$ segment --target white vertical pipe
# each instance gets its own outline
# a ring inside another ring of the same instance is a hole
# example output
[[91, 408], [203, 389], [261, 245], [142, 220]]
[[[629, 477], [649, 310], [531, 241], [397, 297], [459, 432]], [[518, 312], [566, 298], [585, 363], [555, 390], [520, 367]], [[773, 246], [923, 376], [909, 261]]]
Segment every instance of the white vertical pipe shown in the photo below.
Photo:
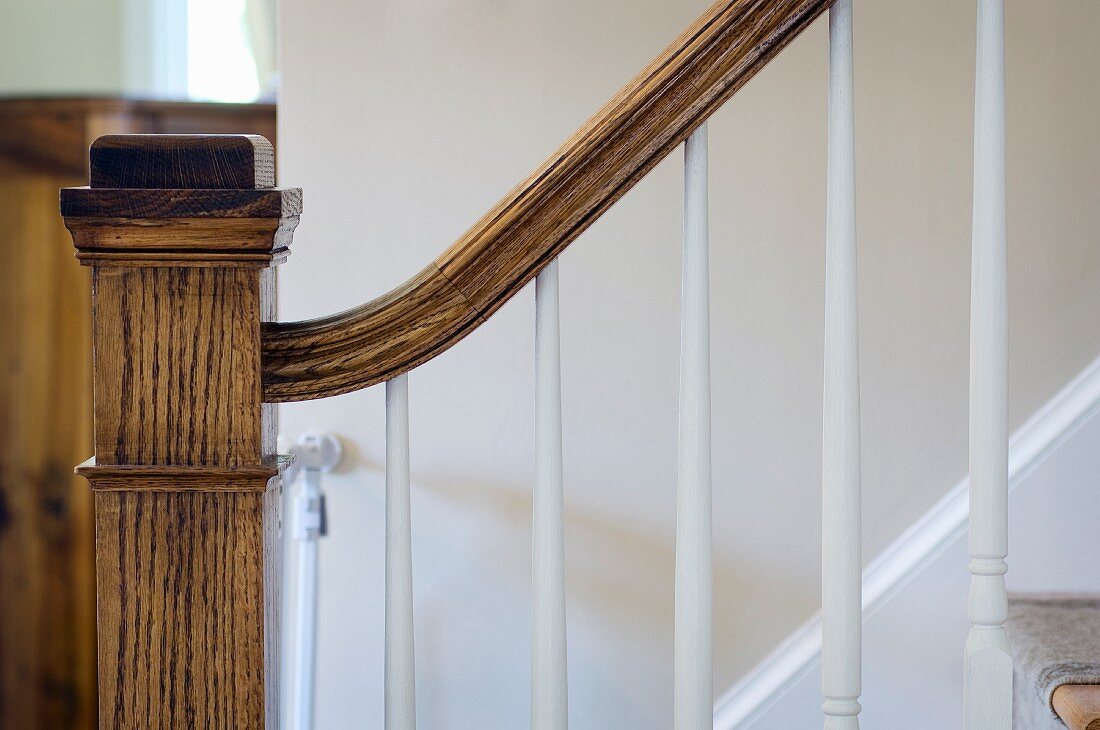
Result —
[[857, 730], [861, 676], [861, 464], [855, 196], [852, 10], [851, 0], [838, 0], [830, 10], [830, 73], [829, 100], [823, 429], [822, 530], [822, 686], [825, 730]]
[[[297, 648], [296, 625], [292, 620], [297, 604], [297, 573], [293, 562], [297, 559], [294, 529], [294, 482], [284, 470], [282, 481], [282, 546], [281, 567], [283, 582], [280, 609], [280, 666], [279, 687], [280, 697], [279, 712], [289, 730], [298, 730], [295, 720], [296, 683], [297, 679], [296, 658]], [[277, 448], [280, 454], [289, 453], [281, 440]]]
[[1004, 14], [1003, 0], [979, 0], [977, 38], [971, 312], [970, 471], [970, 624], [965, 653], [964, 727], [968, 730], [998, 730], [1011, 727], [1012, 657], [1004, 626], [1007, 616], [1006, 571], [1008, 512], [1007, 479], [1007, 348]]
[[408, 375], [404, 374], [386, 382], [386, 559], [385, 582], [385, 677], [384, 682], [385, 730], [412, 730], [415, 726], [415, 699], [410, 494], [408, 394]]
[[293, 675], [291, 697], [292, 718], [291, 725], [292, 730], [310, 730], [313, 726], [315, 683], [316, 609], [318, 548], [321, 524], [320, 469], [306, 468], [301, 471], [302, 483], [300, 492], [294, 499], [293, 520], [294, 538], [297, 545], [297, 561], [294, 620], [292, 635], [294, 643], [291, 651]]
[[674, 722], [675, 730], [699, 730], [713, 727], [712, 680], [712, 625], [713, 603], [712, 574], [709, 295], [708, 210], [708, 143], [706, 123], [689, 137], [685, 145], [685, 196], [679, 403], [677, 519], [675, 573]]
[[532, 539], [533, 598], [531, 727], [536, 730], [563, 730], [568, 726], [566, 612], [564, 582], [563, 486], [558, 285], [558, 264], [555, 259], [536, 278], [536, 327], [535, 480], [533, 494]]

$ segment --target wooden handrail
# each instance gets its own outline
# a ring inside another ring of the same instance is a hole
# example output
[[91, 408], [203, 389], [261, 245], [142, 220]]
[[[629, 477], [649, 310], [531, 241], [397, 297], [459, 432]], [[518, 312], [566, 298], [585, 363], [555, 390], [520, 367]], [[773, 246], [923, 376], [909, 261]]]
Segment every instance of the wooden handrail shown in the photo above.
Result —
[[830, 5], [834, 0], [719, 0], [542, 164], [431, 264], [405, 283], [371, 302], [335, 315], [307, 321], [265, 324], [262, 336], [264, 400], [270, 402], [304, 400], [353, 391], [395, 377], [440, 354], [475, 329], [530, 280], [738, 90]]
[[1052, 696], [1052, 702], [1054, 710], [1070, 730], [1100, 730], [1100, 685], [1065, 684], [1057, 687]]

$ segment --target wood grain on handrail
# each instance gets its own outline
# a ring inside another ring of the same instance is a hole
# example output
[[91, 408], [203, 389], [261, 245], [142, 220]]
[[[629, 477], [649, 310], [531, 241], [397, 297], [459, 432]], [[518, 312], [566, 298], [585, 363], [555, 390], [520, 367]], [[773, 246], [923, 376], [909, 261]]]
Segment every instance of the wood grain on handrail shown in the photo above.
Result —
[[359, 307], [321, 319], [266, 324], [262, 335], [264, 399], [270, 402], [304, 400], [352, 391], [392, 378], [440, 354], [479, 326], [646, 174], [832, 4], [833, 0], [719, 0], [538, 168], [420, 273], [390, 292]]
[[1052, 703], [1055, 711], [1065, 724], [1069, 730], [1100, 730], [1100, 685], [1089, 685], [1067, 684], [1057, 687], [1052, 697]]

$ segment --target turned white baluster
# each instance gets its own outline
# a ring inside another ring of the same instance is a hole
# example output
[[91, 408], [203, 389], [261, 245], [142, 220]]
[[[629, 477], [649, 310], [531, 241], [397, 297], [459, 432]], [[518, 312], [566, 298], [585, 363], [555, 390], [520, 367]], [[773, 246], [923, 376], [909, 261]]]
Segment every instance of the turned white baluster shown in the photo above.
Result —
[[559, 315], [558, 294], [558, 264], [555, 259], [536, 278], [536, 385], [535, 424], [536, 456], [532, 522], [533, 605], [531, 727], [536, 730], [562, 730], [568, 726], [566, 624], [564, 577], [564, 547]]
[[979, 0], [978, 4], [971, 310], [970, 475], [970, 571], [972, 575], [969, 605], [970, 628], [965, 651], [964, 727], [968, 730], [1000, 730], [1011, 727], [1012, 681], [1012, 657], [1004, 626], [1007, 616], [1006, 571], [1008, 512], [1007, 473], [1007, 346], [1004, 25], [1004, 0]]
[[830, 60], [825, 321], [825, 354], [823, 418], [822, 543], [822, 683], [825, 730], [857, 730], [861, 675], [861, 473], [854, 146], [852, 32], [852, 0], [839, 0], [830, 10]]
[[675, 730], [696, 730], [712, 727], [712, 616], [713, 610], [711, 516], [711, 485], [708, 203], [708, 151], [707, 128], [704, 123], [685, 143], [685, 192], [679, 408], [677, 514], [675, 573], [674, 719]]
[[407, 373], [386, 382], [386, 524], [384, 708], [386, 730], [412, 730], [415, 726], [415, 698], [411, 543], [408, 395]]

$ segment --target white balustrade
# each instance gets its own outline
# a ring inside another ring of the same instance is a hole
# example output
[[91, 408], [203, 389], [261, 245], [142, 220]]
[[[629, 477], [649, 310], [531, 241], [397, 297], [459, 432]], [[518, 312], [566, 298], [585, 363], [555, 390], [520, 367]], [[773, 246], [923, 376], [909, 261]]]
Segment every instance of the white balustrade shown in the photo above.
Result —
[[408, 397], [408, 375], [404, 374], [386, 382], [386, 520], [384, 708], [386, 730], [412, 730], [415, 726], [415, 694], [411, 544], [409, 444]]
[[857, 730], [861, 684], [861, 460], [855, 194], [852, 29], [852, 0], [838, 0], [830, 10], [830, 47], [825, 317], [822, 502], [822, 686], [825, 730]]
[[[978, 0], [971, 323], [970, 467], [970, 624], [965, 657], [965, 729], [1000, 730], [1011, 727], [1012, 659], [1006, 635], [1007, 475], [1007, 341], [1004, 59], [1004, 0]], [[852, 0], [837, 0], [828, 13], [830, 35], [822, 482], [822, 691], [825, 730], [858, 730], [861, 688], [861, 457], [855, 175]], [[705, 123], [685, 141], [684, 213], [675, 570], [674, 729], [712, 729], [712, 662], [713, 604], [708, 199], [708, 135]], [[536, 730], [565, 730], [568, 720], [558, 262], [554, 260], [536, 278], [536, 338], [535, 467], [532, 516], [532, 611], [531, 727]], [[385, 727], [389, 730], [413, 730], [415, 713], [407, 374], [386, 382], [386, 468]], [[297, 605], [298, 637], [293, 727], [301, 729], [312, 726], [315, 608], [311, 600]], [[299, 580], [315, 588], [318, 524], [307, 520], [297, 525]], [[320, 514], [319, 470], [305, 469], [300, 514]]]
[[564, 576], [563, 484], [558, 283], [558, 264], [555, 259], [536, 278], [536, 338], [535, 467], [532, 518], [532, 575], [533, 597], [531, 706], [531, 727], [536, 730], [562, 730], [568, 726], [566, 623]]
[[972, 576], [969, 605], [970, 626], [965, 651], [964, 727], [968, 730], [1001, 730], [1011, 727], [1012, 683], [1012, 657], [1004, 626], [1007, 616], [1007, 595], [1005, 585], [1008, 515], [1007, 468], [1007, 343], [1004, 30], [1004, 0], [978, 0], [977, 57], [975, 104], [972, 278], [971, 284], [970, 499], [969, 569]]
[[708, 213], [708, 145], [706, 123], [689, 137], [685, 145], [684, 247], [683, 251], [678, 456], [677, 513], [675, 570], [674, 725], [676, 730], [699, 730], [713, 726], [712, 683], [712, 637], [713, 603], [711, 504], [711, 456]]

